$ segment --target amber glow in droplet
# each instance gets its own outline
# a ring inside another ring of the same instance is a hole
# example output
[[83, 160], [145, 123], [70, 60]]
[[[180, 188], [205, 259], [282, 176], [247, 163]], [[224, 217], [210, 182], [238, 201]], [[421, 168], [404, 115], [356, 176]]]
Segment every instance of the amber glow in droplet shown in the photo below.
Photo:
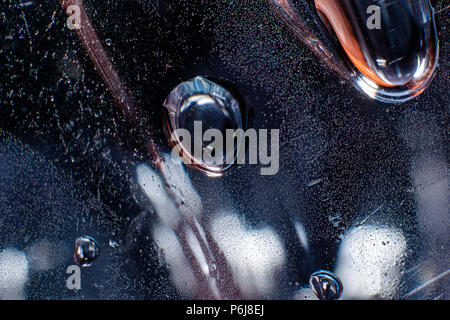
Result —
[[407, 101], [422, 93], [431, 83], [438, 64], [439, 46], [433, 8], [428, 0], [388, 0], [384, 1], [364, 0], [316, 0], [312, 1], [268, 0], [273, 10], [290, 29], [296, 37], [330, 69], [342, 79], [350, 82], [367, 96], [383, 102], [396, 103]]
[[[380, 87], [392, 92], [393, 99], [404, 94], [414, 96], [420, 94], [428, 85], [433, 75], [437, 62], [438, 44], [433, 16], [433, 12], [428, 0], [420, 0], [416, 1], [404, 0], [377, 2], [366, 0], [315, 0], [315, 6], [322, 20], [339, 44], [354, 67], [355, 71], [361, 73], [362, 77], [366, 78], [366, 84], [371, 81]], [[372, 14], [378, 15], [379, 27], [369, 27], [369, 20]], [[372, 13], [367, 9], [375, 4], [379, 11]]]
[[360, 71], [371, 79], [377, 84], [385, 86], [395, 86], [384, 81], [370, 68], [366, 61], [359, 42], [350, 22], [343, 9], [339, 1], [331, 0], [316, 0], [315, 2], [317, 10], [322, 17], [322, 19], [328, 22], [334, 31], [345, 52], [351, 61]]

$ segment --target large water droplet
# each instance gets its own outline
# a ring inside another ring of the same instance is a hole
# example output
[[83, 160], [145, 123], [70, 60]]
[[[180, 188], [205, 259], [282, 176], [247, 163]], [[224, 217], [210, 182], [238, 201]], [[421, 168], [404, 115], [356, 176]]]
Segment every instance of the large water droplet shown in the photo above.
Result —
[[364, 0], [317, 0], [311, 1], [269, 0], [274, 10], [290, 28], [297, 37], [324, 63], [341, 77], [352, 82], [359, 89], [372, 98], [385, 102], [396, 103], [408, 100], [422, 93], [430, 84], [437, 66], [439, 50], [439, 45], [433, 10], [428, 0], [388, 0], [384, 1]]
[[[165, 101], [163, 106], [168, 110], [167, 129], [167, 133], [169, 137], [174, 136], [176, 139], [169, 139], [172, 146], [179, 145], [182, 150], [184, 163], [193, 168], [212, 176], [218, 176], [222, 174], [231, 167], [232, 163], [227, 154], [225, 137], [227, 129], [242, 129], [243, 123], [239, 103], [228, 90], [218, 84], [199, 76], [182, 83], [173, 89]], [[218, 151], [211, 150], [211, 143], [216, 140], [206, 141], [202, 138], [207, 129], [216, 129], [222, 134], [223, 140], [223, 148], [221, 149], [220, 156], [216, 157], [212, 160], [205, 159], [204, 153], [208, 152], [213, 154]], [[179, 129], [185, 129], [190, 135], [191, 139], [185, 140], [179, 133]], [[238, 140], [233, 146], [233, 153], [235, 155], [240, 143]], [[195, 152], [197, 146], [200, 151], [201, 152]], [[186, 163], [188, 158], [190, 164]]]
[[341, 295], [343, 290], [343, 286], [340, 280], [332, 272], [321, 270], [316, 272], [311, 275], [309, 280], [310, 286], [316, 296], [321, 300], [337, 300]]
[[431, 80], [437, 64], [438, 52], [438, 43], [432, 8], [428, 0], [397, 0], [393, 1], [351, 0], [315, 0], [315, 6], [320, 16], [338, 44], [355, 80], [356, 85], [366, 93], [385, 102], [403, 101], [419, 94], [427, 87]]
[[80, 236], [75, 241], [75, 250], [74, 257], [75, 263], [81, 266], [86, 267], [90, 266], [92, 263], [98, 256], [100, 252], [100, 248], [98, 244], [95, 239], [89, 236]]

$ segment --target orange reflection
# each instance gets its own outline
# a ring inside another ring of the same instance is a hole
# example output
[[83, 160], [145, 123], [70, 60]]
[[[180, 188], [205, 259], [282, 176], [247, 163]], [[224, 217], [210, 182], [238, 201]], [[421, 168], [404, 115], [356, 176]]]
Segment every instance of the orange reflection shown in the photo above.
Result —
[[332, 27], [342, 47], [351, 61], [360, 72], [379, 85], [386, 87], [392, 87], [396, 85], [388, 83], [381, 79], [369, 66], [366, 61], [359, 43], [354, 33], [349, 20], [338, 1], [332, 0], [315, 0], [315, 6], [324, 21]]

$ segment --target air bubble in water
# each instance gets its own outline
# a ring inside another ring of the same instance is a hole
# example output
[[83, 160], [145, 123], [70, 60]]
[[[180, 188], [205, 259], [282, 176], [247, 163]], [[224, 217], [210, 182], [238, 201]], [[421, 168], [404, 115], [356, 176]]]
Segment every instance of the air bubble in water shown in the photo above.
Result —
[[86, 267], [90, 266], [92, 263], [98, 256], [100, 252], [100, 248], [98, 244], [95, 239], [89, 236], [80, 236], [75, 241], [75, 250], [74, 257], [75, 263], [81, 266]]
[[332, 272], [321, 270], [314, 273], [310, 276], [309, 283], [311, 288], [316, 296], [321, 300], [337, 300], [341, 295], [343, 290], [343, 286], [340, 280]]

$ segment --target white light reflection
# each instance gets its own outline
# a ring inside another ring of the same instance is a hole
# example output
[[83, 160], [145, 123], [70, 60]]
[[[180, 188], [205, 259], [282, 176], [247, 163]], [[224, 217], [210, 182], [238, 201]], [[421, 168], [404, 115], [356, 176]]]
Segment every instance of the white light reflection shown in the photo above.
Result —
[[298, 237], [303, 248], [307, 251], [309, 251], [309, 246], [308, 237], [306, 231], [304, 227], [300, 222], [296, 221], [294, 221], [294, 226]]
[[175, 205], [168, 195], [166, 191], [163, 183], [155, 171], [145, 164], [137, 165], [136, 173], [137, 171], [137, 179], [138, 183], [148, 198], [151, 202], [163, 225], [170, 226], [176, 225], [180, 218], [180, 215]]
[[246, 297], [256, 297], [271, 294], [275, 287], [277, 271], [280, 271], [285, 262], [285, 253], [278, 235], [272, 228], [266, 227], [259, 229], [247, 229], [239, 218], [235, 215], [230, 214], [226, 215], [221, 214], [217, 216], [213, 221], [211, 227], [212, 234], [225, 256], [233, 271], [233, 275], [237, 283]]
[[449, 220], [448, 201], [449, 191], [448, 187], [447, 164], [444, 159], [437, 155], [423, 155], [414, 159], [411, 171], [411, 175], [414, 180], [415, 186], [415, 195], [418, 206], [418, 213], [421, 229], [426, 234], [426, 238], [432, 242], [439, 242], [444, 243], [448, 241], [449, 227]]
[[166, 154], [160, 168], [173, 195], [172, 199], [182, 205], [180, 207], [180, 211], [184, 214], [199, 216], [203, 210], [201, 199], [199, 195], [192, 185], [190, 179], [186, 173], [180, 158], [167, 155]]
[[[192, 185], [180, 161], [173, 161], [167, 156], [160, 166], [161, 176], [147, 165], [141, 164], [136, 168], [137, 182], [152, 205], [160, 220], [153, 230], [153, 237], [160, 248], [166, 262], [169, 266], [174, 283], [182, 296], [189, 298], [201, 298], [232, 299], [265, 297], [273, 294], [277, 281], [277, 272], [281, 270], [285, 260], [285, 253], [278, 235], [272, 228], [248, 229], [235, 214], [217, 213], [210, 219], [202, 216], [203, 208], [200, 197]], [[207, 221], [212, 227], [204, 228]]]
[[[448, 285], [443, 278], [439, 278], [449, 267], [449, 257], [448, 252], [450, 219], [448, 207], [449, 192], [448, 177], [448, 163], [446, 155], [446, 136], [442, 133], [438, 118], [434, 114], [415, 110], [405, 114], [399, 125], [399, 132], [405, 143], [410, 149], [412, 154], [410, 174], [413, 185], [410, 191], [415, 197], [417, 219], [421, 246], [415, 249], [419, 258], [415, 263], [418, 267], [415, 273], [414, 286], [404, 298], [431, 298], [437, 292], [446, 294]], [[428, 284], [425, 288], [422, 284]], [[431, 279], [439, 279], [434, 281]]]
[[371, 225], [364, 225], [352, 229], [345, 235], [338, 252], [335, 274], [339, 277], [344, 286], [342, 299], [390, 299], [394, 298], [400, 283], [402, 266], [406, 253], [407, 246], [405, 238], [401, 231], [396, 229], [383, 226]]
[[163, 225], [159, 225], [154, 228], [153, 235], [155, 241], [163, 253], [164, 258], [170, 269], [169, 269], [175, 285], [182, 296], [187, 297], [191, 296], [196, 289], [196, 282], [194, 274], [187, 260], [182, 247], [176, 234], [172, 228]]
[[19, 300], [26, 299], [26, 296], [24, 292], [24, 288], [29, 276], [29, 265], [25, 253], [18, 250], [9, 248], [0, 252], [0, 300]]
[[62, 244], [58, 243], [53, 243], [46, 239], [42, 239], [37, 241], [25, 249], [27, 259], [31, 270], [34, 271], [48, 271], [54, 268], [63, 262], [64, 253], [62, 248]]

